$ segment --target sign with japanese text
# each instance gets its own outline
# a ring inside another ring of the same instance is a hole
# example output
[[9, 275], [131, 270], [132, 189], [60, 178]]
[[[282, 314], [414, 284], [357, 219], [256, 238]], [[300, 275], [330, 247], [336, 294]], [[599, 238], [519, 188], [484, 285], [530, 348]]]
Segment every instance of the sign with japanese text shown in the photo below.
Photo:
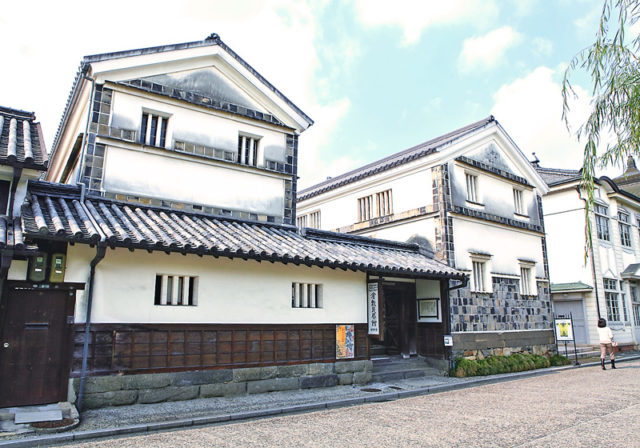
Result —
[[368, 324], [368, 335], [380, 335], [379, 291], [378, 288], [379, 287], [378, 283], [368, 283], [367, 288], [367, 302]]

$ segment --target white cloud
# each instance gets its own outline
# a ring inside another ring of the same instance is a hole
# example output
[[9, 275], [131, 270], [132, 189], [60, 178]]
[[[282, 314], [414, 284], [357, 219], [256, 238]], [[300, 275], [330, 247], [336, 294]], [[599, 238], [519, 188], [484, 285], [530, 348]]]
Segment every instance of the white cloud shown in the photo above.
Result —
[[[543, 167], [578, 169], [582, 164], [583, 145], [566, 128], [562, 118], [562, 104], [561, 85], [554, 80], [555, 70], [542, 66], [522, 78], [517, 79], [511, 83], [501, 86], [494, 96], [495, 103], [491, 111], [527, 157], [532, 158], [531, 153], [535, 151]], [[574, 86], [581, 99], [572, 103], [570, 119], [574, 130], [585, 120], [589, 112], [589, 94], [579, 86]]]
[[463, 48], [458, 61], [458, 66], [461, 72], [468, 73], [478, 70], [486, 71], [496, 67], [502, 62], [508, 49], [518, 44], [522, 39], [521, 35], [508, 25], [494, 30], [482, 36], [469, 38], [463, 42]]
[[368, 27], [389, 26], [401, 28], [404, 36], [404, 44], [412, 44], [417, 42], [425, 29], [435, 25], [468, 24], [475, 27], [484, 25], [494, 19], [498, 13], [498, 8], [494, 0], [450, 0], [446, 1], [398, 0], [392, 2], [387, 0], [355, 0], [357, 18], [362, 24]]
[[[101, 4], [77, 0], [60, 3], [45, 1], [38, 2], [38, 14], [27, 14], [34, 5], [12, 1], [0, 8], [0, 40], [9, 43], [3, 47], [3, 64], [4, 70], [0, 71], [0, 100], [2, 105], [36, 112], [45, 134], [45, 142], [50, 149], [79, 63], [84, 55], [159, 45], [199, 40], [215, 32], [235, 51], [312, 118], [317, 123], [300, 137], [300, 176], [313, 178], [326, 168], [320, 161], [320, 147], [349, 108], [349, 99], [333, 99], [328, 102], [319, 97], [316, 74], [320, 66], [319, 52], [315, 43], [320, 31], [315, 20], [317, 9], [325, 6], [321, 3], [290, 0], [245, 0], [241, 2], [212, 2], [205, 0], [187, 0], [178, 3], [167, 0], [156, 0], [151, 8], [148, 3], [112, 0], [107, 9]], [[345, 44], [340, 52], [340, 64], [358, 57], [358, 47]], [[29, 20], [13, 20], [29, 16]]]

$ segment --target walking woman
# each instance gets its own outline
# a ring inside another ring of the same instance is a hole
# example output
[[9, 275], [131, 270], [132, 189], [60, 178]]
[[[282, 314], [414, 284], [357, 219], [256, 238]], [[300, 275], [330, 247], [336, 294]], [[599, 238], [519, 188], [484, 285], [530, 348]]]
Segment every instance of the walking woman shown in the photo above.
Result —
[[613, 345], [613, 334], [611, 329], [607, 325], [607, 321], [603, 318], [598, 319], [598, 331], [600, 343], [601, 357], [601, 365], [603, 370], [606, 370], [605, 365], [605, 360], [608, 348], [610, 353], [611, 367], [612, 369], [616, 369], [615, 364], [615, 355]]

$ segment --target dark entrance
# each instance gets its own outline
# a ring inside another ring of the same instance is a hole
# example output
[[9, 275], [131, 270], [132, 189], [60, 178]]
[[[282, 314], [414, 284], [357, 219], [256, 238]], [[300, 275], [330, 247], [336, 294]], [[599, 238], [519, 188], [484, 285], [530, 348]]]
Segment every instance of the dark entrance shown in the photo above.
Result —
[[414, 283], [390, 283], [384, 282], [382, 285], [382, 293], [384, 312], [384, 319], [383, 323], [384, 337], [381, 343], [384, 344], [386, 355], [401, 354], [405, 356], [417, 355], [416, 344], [416, 318], [417, 314], [416, 305], [416, 292]]
[[0, 347], [0, 407], [42, 404], [62, 401], [66, 401], [71, 357], [71, 342], [75, 301], [75, 289], [44, 289], [22, 286], [9, 285], [4, 292], [0, 309], [1, 334]]

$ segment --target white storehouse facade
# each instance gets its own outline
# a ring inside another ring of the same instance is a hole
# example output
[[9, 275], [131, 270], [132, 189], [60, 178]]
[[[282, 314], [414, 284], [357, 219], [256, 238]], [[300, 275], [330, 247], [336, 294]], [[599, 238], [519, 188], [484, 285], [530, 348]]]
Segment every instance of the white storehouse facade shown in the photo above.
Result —
[[[23, 382], [0, 396], [0, 407], [77, 400], [86, 408], [369, 382], [371, 375], [369, 336], [386, 322], [377, 312], [377, 291], [383, 291], [382, 276], [411, 280], [411, 287], [396, 286], [394, 293], [414, 302], [417, 293], [438, 304], [441, 313], [448, 313], [448, 280], [464, 280], [465, 274], [427, 256], [417, 245], [295, 228], [298, 138], [314, 122], [214, 34], [201, 41], [88, 56], [83, 59], [52, 147], [46, 181], [29, 182], [18, 224], [34, 256], [11, 261], [2, 300], [18, 322], [42, 319], [42, 326], [17, 326], [11, 333], [17, 342], [10, 351], [17, 361], [0, 377], [0, 384], [14, 384], [8, 379], [23, 378]], [[423, 322], [418, 329], [414, 308], [407, 309], [408, 323], [401, 331], [432, 335], [419, 340], [417, 351], [444, 358], [442, 322]], [[19, 352], [37, 353], [31, 342], [50, 345], [48, 352], [55, 353], [42, 368], [50, 379], [29, 376], [35, 361], [19, 356]], [[51, 312], [33, 317], [45, 308]]]
[[[320, 183], [298, 193], [298, 224], [346, 233], [416, 243], [450, 266], [468, 273], [470, 283], [451, 292], [451, 326], [455, 355], [476, 356], [526, 350], [544, 352], [553, 349], [552, 321], [541, 197], [548, 189], [545, 183], [493, 116]], [[389, 340], [379, 342], [388, 347]]]
[[552, 298], [555, 312], [559, 314], [571, 314], [573, 318], [577, 343], [597, 345], [599, 341], [597, 330], [597, 320], [601, 317], [605, 318], [614, 333], [615, 340], [624, 345], [637, 345], [640, 341], [640, 246], [640, 198], [626, 189], [637, 188], [638, 172], [631, 158], [624, 175], [614, 179], [602, 177], [595, 181], [595, 205], [588, 218], [590, 222], [592, 249], [586, 250], [585, 191], [580, 187], [581, 173], [577, 170], [545, 168], [535, 165], [538, 171], [548, 183], [550, 189], [543, 199], [549, 254]]

